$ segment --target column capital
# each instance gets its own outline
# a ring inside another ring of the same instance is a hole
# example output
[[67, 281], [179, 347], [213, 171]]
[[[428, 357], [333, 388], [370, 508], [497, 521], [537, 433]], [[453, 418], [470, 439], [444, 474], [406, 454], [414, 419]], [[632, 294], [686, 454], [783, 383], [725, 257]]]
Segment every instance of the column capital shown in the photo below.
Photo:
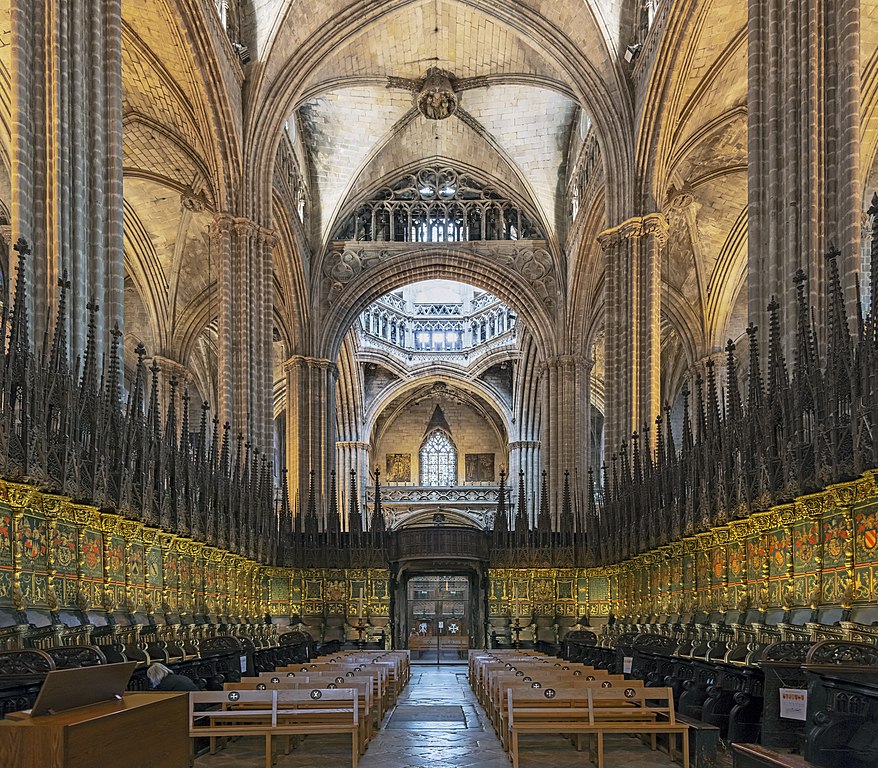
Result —
[[283, 368], [285, 372], [291, 372], [298, 369], [318, 369], [331, 372], [334, 376], [338, 377], [338, 370], [336, 365], [333, 361], [326, 359], [300, 355], [293, 355], [283, 363]]
[[362, 450], [369, 450], [371, 447], [370, 443], [359, 441], [336, 441], [336, 446], [343, 448], [352, 448]]
[[209, 235], [213, 238], [217, 238], [223, 235], [230, 233], [234, 224], [234, 219], [230, 214], [223, 212], [219, 212], [215, 214], [209, 228]]
[[668, 224], [667, 219], [662, 212], [655, 212], [640, 216], [632, 217], [613, 227], [603, 231], [596, 237], [604, 252], [626, 239], [635, 239], [652, 235], [662, 244], [667, 240]]
[[537, 448], [541, 446], [541, 441], [537, 440], [522, 440], [518, 441], [507, 442], [507, 450], [513, 450], [532, 447], [533, 448]]
[[538, 370], [540, 375], [551, 369], [565, 369], [569, 371], [575, 371], [581, 368], [585, 368], [587, 373], [594, 365], [594, 361], [580, 355], [570, 354], [552, 356], [540, 362]]

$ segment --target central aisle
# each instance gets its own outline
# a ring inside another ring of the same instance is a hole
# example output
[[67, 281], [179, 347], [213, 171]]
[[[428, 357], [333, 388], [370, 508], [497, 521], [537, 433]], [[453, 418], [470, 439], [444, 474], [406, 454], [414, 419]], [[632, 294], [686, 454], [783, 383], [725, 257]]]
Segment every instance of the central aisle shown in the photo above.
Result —
[[360, 761], [360, 768], [465, 768], [475, 766], [482, 768], [508, 768], [511, 764], [489, 724], [468, 685], [465, 665], [426, 667], [413, 665], [411, 681], [399, 699], [398, 703]]

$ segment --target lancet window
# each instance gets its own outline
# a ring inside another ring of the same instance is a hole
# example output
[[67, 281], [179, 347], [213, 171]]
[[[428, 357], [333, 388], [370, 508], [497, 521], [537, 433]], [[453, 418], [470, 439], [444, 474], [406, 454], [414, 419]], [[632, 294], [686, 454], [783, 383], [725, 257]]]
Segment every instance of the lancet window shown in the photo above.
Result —
[[375, 198], [359, 206], [335, 233], [336, 240], [419, 242], [454, 242], [492, 240], [521, 240], [544, 239], [544, 235], [520, 207], [491, 188], [450, 167], [428, 167], [404, 177], [396, 183], [381, 190]]
[[420, 455], [421, 484], [425, 486], [456, 486], [457, 474], [457, 453], [453, 442], [448, 434], [440, 429], [435, 429], [427, 437], [422, 445]]

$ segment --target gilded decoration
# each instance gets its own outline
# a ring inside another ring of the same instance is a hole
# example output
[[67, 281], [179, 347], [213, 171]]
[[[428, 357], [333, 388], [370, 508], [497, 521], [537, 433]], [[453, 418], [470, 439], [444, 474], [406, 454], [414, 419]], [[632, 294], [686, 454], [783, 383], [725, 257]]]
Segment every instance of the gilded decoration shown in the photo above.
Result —
[[[617, 563], [599, 568], [490, 569], [487, 587], [490, 617], [578, 617], [630, 612], [652, 613], [739, 606], [777, 607], [850, 605], [859, 602], [878, 602], [878, 501], [875, 497], [874, 472], [866, 478], [828, 490]], [[0, 481], [0, 602], [7, 605], [96, 609], [123, 605], [148, 612], [166, 608], [189, 612], [200, 606], [221, 614], [352, 616], [362, 607], [370, 617], [389, 617], [391, 584], [388, 569], [321, 569], [269, 568], [229, 552], [88, 507]]]

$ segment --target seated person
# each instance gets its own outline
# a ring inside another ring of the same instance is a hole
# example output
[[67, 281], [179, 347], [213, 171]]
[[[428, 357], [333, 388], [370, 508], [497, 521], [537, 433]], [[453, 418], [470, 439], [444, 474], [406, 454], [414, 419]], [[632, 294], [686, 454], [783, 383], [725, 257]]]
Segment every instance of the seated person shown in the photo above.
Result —
[[147, 670], [147, 677], [150, 683], [152, 689], [162, 691], [198, 691], [199, 689], [192, 680], [185, 676], [173, 673], [168, 667], [160, 663], [153, 663]]

